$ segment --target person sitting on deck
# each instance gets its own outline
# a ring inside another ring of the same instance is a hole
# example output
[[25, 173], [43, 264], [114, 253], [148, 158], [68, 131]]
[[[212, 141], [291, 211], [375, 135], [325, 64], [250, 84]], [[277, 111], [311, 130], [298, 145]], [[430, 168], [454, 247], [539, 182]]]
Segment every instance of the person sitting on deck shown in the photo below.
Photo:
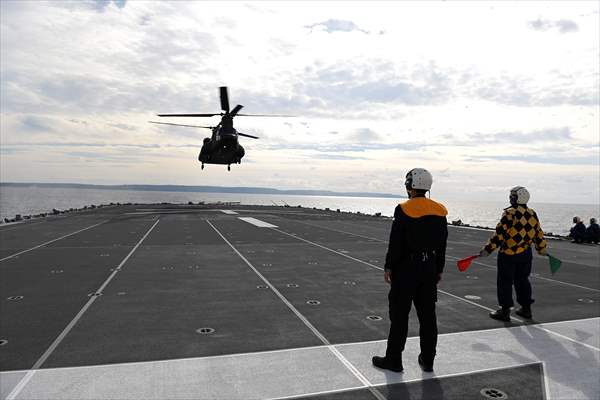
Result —
[[597, 222], [595, 218], [591, 218], [589, 222], [589, 225], [586, 231], [587, 241], [588, 243], [592, 243], [598, 244], [600, 241], [600, 227]]
[[570, 232], [570, 236], [573, 240], [574, 243], [582, 243], [585, 241], [586, 237], [586, 228], [583, 222], [580, 217], [574, 216], [572, 222], [576, 224], [571, 228]]

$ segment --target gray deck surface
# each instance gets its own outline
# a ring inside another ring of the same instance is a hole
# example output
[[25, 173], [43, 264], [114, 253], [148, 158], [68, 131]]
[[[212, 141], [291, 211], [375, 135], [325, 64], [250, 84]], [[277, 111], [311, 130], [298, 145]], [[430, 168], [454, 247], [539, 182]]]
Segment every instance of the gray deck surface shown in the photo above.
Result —
[[[478, 252], [493, 232], [450, 226], [446, 268], [439, 289], [437, 311], [440, 337], [434, 373], [422, 373], [415, 361], [418, 350], [418, 320], [412, 311], [403, 373], [397, 374], [376, 369], [370, 364], [371, 355], [383, 355], [389, 327], [387, 290], [382, 271], [392, 219], [304, 208], [231, 205], [162, 205], [117, 206], [0, 226], [0, 392], [2, 399], [207, 398], [415, 399], [420, 398], [485, 399], [480, 391], [485, 388], [499, 389], [511, 398], [600, 399], [600, 246], [573, 244], [567, 241], [549, 240], [549, 252], [564, 261], [558, 273], [551, 276], [546, 257], [533, 257], [534, 320], [503, 323], [490, 319], [487, 314], [497, 307], [495, 255], [475, 262], [465, 273], [457, 271], [455, 260]], [[270, 226], [257, 226], [239, 217], [251, 217]], [[212, 333], [198, 333], [203, 328], [213, 329]]]

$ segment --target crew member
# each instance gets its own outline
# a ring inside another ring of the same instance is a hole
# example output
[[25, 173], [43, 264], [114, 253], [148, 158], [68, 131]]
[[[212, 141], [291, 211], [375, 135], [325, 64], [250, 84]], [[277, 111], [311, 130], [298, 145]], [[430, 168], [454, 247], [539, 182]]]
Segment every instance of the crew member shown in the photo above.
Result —
[[571, 228], [570, 232], [570, 236], [572, 237], [574, 243], [584, 243], [586, 239], [587, 234], [587, 230], [581, 218], [577, 216], [573, 217], [573, 222], [575, 225]]
[[546, 241], [536, 213], [533, 209], [527, 207], [530, 195], [527, 189], [521, 186], [516, 186], [510, 190], [509, 199], [511, 206], [505, 209], [499, 222], [496, 227], [495, 235], [489, 239], [486, 245], [480, 252], [480, 257], [488, 257], [496, 248], [500, 248], [497, 260], [497, 295], [500, 308], [489, 314], [491, 318], [503, 321], [510, 321], [510, 310], [513, 305], [512, 286], [515, 287], [517, 301], [521, 307], [516, 311], [517, 315], [528, 319], [532, 318], [531, 305], [535, 301], [532, 297], [532, 289], [529, 280], [532, 264], [532, 252], [531, 248], [532, 242], [540, 255], [546, 255]]
[[395, 209], [384, 270], [384, 280], [391, 285], [388, 297], [389, 303], [389, 312], [391, 324], [385, 357], [374, 356], [371, 361], [376, 367], [398, 372], [403, 371], [402, 356], [407, 338], [409, 312], [414, 301], [420, 325], [420, 346], [421, 352], [418, 357], [419, 364], [424, 371], [431, 372], [436, 354], [437, 336], [437, 323], [435, 309], [437, 298], [437, 284], [441, 278], [444, 266], [447, 237], [447, 210], [443, 205], [425, 197], [426, 192], [431, 190], [432, 176], [426, 169], [416, 168], [407, 173], [405, 184], [409, 200], [398, 205]]
[[589, 222], [589, 225], [586, 232], [588, 242], [598, 244], [600, 241], [600, 227], [597, 222], [595, 218], [591, 218]]

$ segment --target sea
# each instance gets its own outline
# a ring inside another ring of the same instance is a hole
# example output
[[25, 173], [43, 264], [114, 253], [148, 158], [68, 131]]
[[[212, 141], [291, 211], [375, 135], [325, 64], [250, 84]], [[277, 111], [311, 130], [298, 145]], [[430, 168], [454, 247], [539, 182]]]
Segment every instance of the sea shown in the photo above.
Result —
[[[184, 204], [192, 203], [238, 202], [243, 205], [271, 205], [325, 209], [372, 214], [380, 213], [384, 216], [393, 216], [395, 205], [407, 199], [399, 198], [329, 196], [306, 196], [271, 194], [225, 193], [152, 191], [119, 190], [105, 189], [38, 187], [35, 186], [17, 187], [0, 185], [0, 220], [13, 218], [18, 214], [24, 216], [50, 212], [54, 209], [63, 210], [93, 205], [116, 203], [137, 203], [141, 204], [162, 203]], [[560, 235], [568, 235], [574, 215], [581, 217], [587, 225], [591, 217], [600, 217], [600, 205], [582, 204], [532, 203], [528, 205], [535, 209], [545, 232]], [[505, 202], [477, 201], [434, 198], [446, 206], [449, 212], [448, 221], [461, 220], [462, 223], [474, 226], [495, 227], [504, 208], [509, 205]]]

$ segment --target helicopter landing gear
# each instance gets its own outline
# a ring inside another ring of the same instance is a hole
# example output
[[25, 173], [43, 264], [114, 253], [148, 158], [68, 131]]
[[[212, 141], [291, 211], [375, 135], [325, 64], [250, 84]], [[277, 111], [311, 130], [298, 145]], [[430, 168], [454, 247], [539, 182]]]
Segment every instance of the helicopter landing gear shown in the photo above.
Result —
[[202, 163], [201, 168], [203, 171], [204, 167], [204, 163]]
[[230, 166], [229, 164], [227, 168], [228, 170], [229, 172], [230, 170]]

